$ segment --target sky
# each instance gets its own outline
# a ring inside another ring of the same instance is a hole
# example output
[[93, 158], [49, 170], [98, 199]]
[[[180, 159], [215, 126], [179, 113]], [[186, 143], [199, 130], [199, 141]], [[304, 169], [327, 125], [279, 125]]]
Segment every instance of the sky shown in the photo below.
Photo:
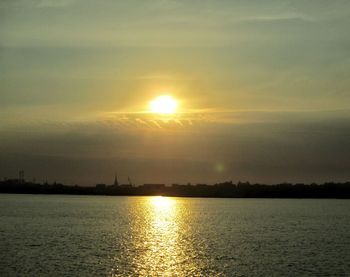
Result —
[[[121, 182], [127, 182], [128, 175], [136, 183], [213, 183], [229, 180], [271, 183], [284, 182], [317, 182], [350, 180], [350, 38], [350, 2], [346, 0], [265, 0], [102, 0], [0, 0], [0, 178], [15, 178], [23, 167], [27, 179], [55, 181], [71, 184], [92, 185], [96, 183], [112, 183], [116, 171]], [[178, 101], [178, 113], [170, 116], [148, 113], [148, 102], [161, 94], [169, 94]]]

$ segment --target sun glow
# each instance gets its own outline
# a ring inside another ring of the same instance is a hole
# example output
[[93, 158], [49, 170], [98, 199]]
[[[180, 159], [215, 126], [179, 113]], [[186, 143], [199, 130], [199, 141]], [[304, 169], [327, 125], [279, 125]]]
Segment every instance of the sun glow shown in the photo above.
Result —
[[153, 100], [149, 103], [149, 107], [151, 111], [151, 112], [161, 114], [173, 114], [176, 112], [178, 104], [176, 100], [172, 97], [167, 95], [162, 95]]
[[155, 196], [151, 198], [151, 202], [154, 207], [161, 210], [168, 209], [173, 205], [173, 200], [171, 198], [160, 196]]

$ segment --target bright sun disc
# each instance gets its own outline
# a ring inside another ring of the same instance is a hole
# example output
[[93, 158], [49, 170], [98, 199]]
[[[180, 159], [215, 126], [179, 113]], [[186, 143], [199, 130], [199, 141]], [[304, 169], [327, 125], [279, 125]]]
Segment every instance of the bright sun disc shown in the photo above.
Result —
[[149, 105], [152, 112], [160, 114], [172, 114], [176, 112], [177, 106], [177, 101], [173, 98], [170, 96], [166, 95], [162, 95], [151, 101]]

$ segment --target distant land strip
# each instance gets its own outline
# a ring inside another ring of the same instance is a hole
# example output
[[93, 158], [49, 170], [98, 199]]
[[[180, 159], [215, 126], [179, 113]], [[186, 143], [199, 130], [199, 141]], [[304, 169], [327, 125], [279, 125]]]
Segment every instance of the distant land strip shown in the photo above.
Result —
[[232, 182], [225, 182], [212, 185], [200, 184], [193, 185], [189, 184], [185, 185], [175, 184], [168, 186], [164, 184], [146, 184], [138, 186], [130, 184], [121, 185], [117, 184], [110, 185], [100, 184], [90, 187], [80, 186], [76, 185], [72, 186], [65, 185], [58, 183], [37, 183], [20, 180], [8, 180], [0, 181], [0, 193], [35, 194], [56, 194], [79, 195], [94, 195], [127, 196], [158, 196], [191, 197], [235, 198], [327, 198], [350, 199], [350, 182], [340, 183], [329, 182], [321, 184], [308, 184], [298, 183], [296, 184], [284, 183], [272, 185], [260, 184], [251, 184], [248, 182], [239, 182], [236, 184]]

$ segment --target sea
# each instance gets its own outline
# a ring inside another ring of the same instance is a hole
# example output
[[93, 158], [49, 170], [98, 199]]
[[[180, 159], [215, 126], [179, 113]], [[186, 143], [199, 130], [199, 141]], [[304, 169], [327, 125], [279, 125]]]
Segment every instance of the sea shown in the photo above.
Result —
[[0, 276], [350, 276], [350, 200], [322, 199], [236, 199], [149, 197], [83, 196], [53, 195], [30, 195], [0, 194]]

